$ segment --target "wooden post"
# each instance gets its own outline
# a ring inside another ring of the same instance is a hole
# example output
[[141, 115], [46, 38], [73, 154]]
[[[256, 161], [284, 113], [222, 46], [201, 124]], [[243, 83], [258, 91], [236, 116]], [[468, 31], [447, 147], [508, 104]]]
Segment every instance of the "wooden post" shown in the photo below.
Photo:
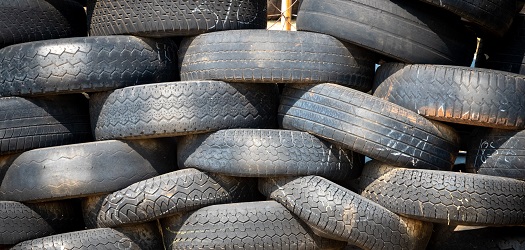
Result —
[[281, 23], [284, 30], [288, 30], [289, 31], [291, 30], [292, 14], [292, 8], [291, 6], [292, 0], [282, 0], [281, 5]]

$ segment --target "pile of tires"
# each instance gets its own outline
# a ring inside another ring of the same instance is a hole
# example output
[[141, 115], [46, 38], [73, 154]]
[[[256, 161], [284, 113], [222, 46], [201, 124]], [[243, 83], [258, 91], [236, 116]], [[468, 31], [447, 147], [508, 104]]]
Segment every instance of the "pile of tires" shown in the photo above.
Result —
[[[511, 0], [418, 0], [301, 0], [297, 21], [298, 32], [266, 31], [267, 2], [259, 0], [201, 1], [158, 0], [154, 2], [127, 0], [87, 0], [87, 16], [80, 0], [34, 0], [30, 1], [0, 1], [0, 24], [0, 96], [0, 237], [0, 249], [202, 249], [229, 248], [304, 249], [473, 249], [520, 249], [525, 239], [521, 225], [525, 223], [525, 157], [522, 143], [525, 136], [525, 76], [516, 73], [524, 58], [520, 47], [522, 2]], [[477, 45], [477, 36], [483, 40], [476, 65], [492, 69], [470, 68]], [[468, 152], [464, 166], [455, 165], [460, 150]]]

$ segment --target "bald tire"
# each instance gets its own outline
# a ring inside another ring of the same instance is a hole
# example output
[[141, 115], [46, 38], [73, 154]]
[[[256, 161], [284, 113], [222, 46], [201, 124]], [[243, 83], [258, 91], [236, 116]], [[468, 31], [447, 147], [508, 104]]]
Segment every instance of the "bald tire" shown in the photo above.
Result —
[[361, 195], [379, 204], [396, 213], [419, 220], [445, 224], [452, 224], [484, 226], [522, 225], [525, 221], [525, 183], [514, 179], [464, 173], [426, 170], [396, 168], [374, 161], [366, 165], [360, 178], [359, 187]]

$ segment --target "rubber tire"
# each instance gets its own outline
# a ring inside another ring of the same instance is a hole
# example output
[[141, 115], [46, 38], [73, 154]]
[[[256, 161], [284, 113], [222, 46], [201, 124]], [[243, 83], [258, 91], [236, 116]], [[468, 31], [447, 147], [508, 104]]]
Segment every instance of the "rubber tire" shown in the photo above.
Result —
[[325, 239], [315, 235], [307, 225], [280, 204], [274, 201], [263, 201], [261, 202], [241, 203], [210, 206], [182, 216], [173, 216], [161, 220], [166, 245], [167, 249], [273, 249], [341, 249], [345, 246], [346, 242]]
[[90, 124], [87, 99], [80, 95], [68, 95], [66, 96], [58, 96], [34, 98], [24, 98], [16, 97], [0, 98], [0, 155], [11, 154], [38, 148], [57, 146], [84, 142], [93, 140]]
[[139, 181], [175, 170], [176, 159], [173, 153], [173, 145], [170, 141], [150, 140], [134, 140], [132, 141], [108, 141], [87, 143], [33, 150], [21, 154], [10, 166], [0, 186], [0, 200], [8, 200], [26, 202], [34, 202], [75, 198], [113, 192]]
[[525, 228], [521, 226], [517, 227], [490, 227], [478, 229], [455, 231], [456, 226], [438, 225], [434, 225], [434, 232], [428, 245], [427, 250], [454, 249], [460, 250], [483, 249], [498, 250], [521, 249], [525, 242]]
[[366, 164], [360, 178], [359, 187], [361, 195], [373, 201], [398, 214], [419, 220], [437, 223], [480, 226], [500, 226], [521, 225], [525, 224], [525, 182], [507, 178], [472, 174], [441, 171], [395, 168], [383, 163], [373, 161]]
[[287, 84], [282, 94], [278, 117], [279, 124], [284, 128], [309, 132], [356, 152], [381, 161], [391, 162], [395, 165], [407, 167], [451, 170], [458, 152], [458, 136], [452, 128], [429, 120], [409, 110], [367, 94], [333, 84], [306, 85]]
[[128, 224], [155, 220], [164, 217], [201, 208], [209, 205], [253, 200], [257, 190], [255, 180], [247, 178], [238, 178], [206, 173], [195, 169], [186, 169], [169, 173], [138, 182], [107, 196], [102, 199], [95, 197], [83, 201], [83, 211], [87, 218], [86, 223], [91, 227], [113, 227]]
[[181, 64], [181, 80], [218, 80], [230, 82], [259, 83], [323, 83], [328, 82], [342, 85], [366, 92], [370, 90], [373, 82], [375, 62], [379, 59], [376, 54], [368, 51], [357, 46], [342, 42], [331, 36], [307, 32], [267, 31], [269, 30], [238, 30], [232, 31], [214, 32], [183, 40], [179, 52], [179, 60]]
[[432, 233], [432, 224], [401, 217], [393, 213], [371, 201], [349, 190], [318, 176], [309, 176], [296, 178], [287, 178], [259, 179], [259, 190], [268, 197], [280, 203], [309, 225], [319, 236], [347, 242], [363, 249], [424, 249]]
[[83, 7], [75, 1], [67, 0], [18, 0], [16, 1], [1, 1], [0, 6], [0, 44], [0, 48], [14, 44], [42, 40], [63, 38], [70, 37], [87, 36], [86, 14]]
[[266, 29], [266, 0], [233, 0], [229, 1], [215, 0], [202, 2], [175, 0], [157, 0], [154, 6], [147, 2], [132, 0], [98, 0], [88, 2], [87, 13], [91, 36], [129, 34], [150, 37], [181, 36], [191, 36], [207, 32], [236, 29]]
[[33, 42], [10, 46], [0, 50], [0, 96], [9, 96], [48, 95], [103, 91], [134, 85], [178, 80], [177, 57], [177, 45], [169, 39], [158, 40], [128, 36], [112, 36], [110, 37], [83, 37]]
[[438, 8], [416, 1], [392, 0], [302, 0], [297, 21], [297, 29], [322, 33], [330, 35], [342, 40], [351, 42], [383, 54], [384, 55], [408, 63], [449, 64], [466, 66], [471, 64], [477, 44], [475, 34], [465, 28], [458, 17]]
[[63, 201], [31, 204], [25, 205], [19, 202], [7, 201], [0, 201], [0, 245], [13, 245], [21, 242], [54, 234], [78, 230], [82, 229], [83, 225], [81, 217], [80, 210], [76, 210], [73, 201]]
[[223, 130], [214, 133], [185, 136], [177, 140], [177, 159], [179, 168], [195, 168], [205, 171], [233, 176], [248, 177], [265, 177], [288, 176], [317, 175], [336, 180], [346, 180], [358, 177], [365, 159], [360, 155], [323, 141], [305, 132], [281, 130], [235, 129]]
[[218, 81], [187, 81], [144, 85], [129, 87], [111, 92], [99, 93], [94, 94], [90, 100], [90, 109], [92, 125], [96, 139], [101, 140], [111, 139], [168, 137], [199, 133], [204, 133], [227, 128], [276, 128], [276, 113], [278, 102], [278, 87], [273, 84], [255, 85], [235, 83], [226, 83]]
[[[378, 76], [374, 85], [374, 96], [396, 104], [411, 110], [430, 119], [453, 123], [487, 127], [510, 129], [525, 129], [525, 102], [522, 98], [525, 94], [525, 76], [499, 71], [463, 67], [432, 65], [412, 65], [384, 64], [378, 70]], [[380, 72], [385, 71], [389, 73]]]

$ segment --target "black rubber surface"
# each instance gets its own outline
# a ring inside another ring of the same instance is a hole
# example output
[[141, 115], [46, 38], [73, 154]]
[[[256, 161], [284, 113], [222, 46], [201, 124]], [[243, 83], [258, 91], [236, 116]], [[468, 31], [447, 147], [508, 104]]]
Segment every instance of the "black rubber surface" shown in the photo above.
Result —
[[417, 63], [462, 65], [466, 66], [471, 64], [476, 47], [476, 36], [464, 27], [459, 18], [445, 11], [418, 1], [390, 0], [302, 0], [297, 21], [298, 30], [312, 31], [331, 35], [343, 40], [348, 41], [381, 53], [386, 56], [408, 63]]
[[174, 147], [170, 141], [156, 140], [134, 140], [132, 141], [108, 141], [87, 143], [33, 150], [21, 154], [10, 166], [0, 186], [0, 200], [27, 201], [34, 202], [38, 201], [66, 199], [113, 192], [139, 181], [172, 171], [176, 168], [176, 162], [172, 147]]
[[454, 123], [488, 127], [511, 129], [525, 129], [525, 123], [525, 76], [500, 71], [462, 67], [435, 65], [415, 65], [383, 64], [378, 70], [378, 75], [374, 84], [374, 96], [378, 97], [411, 110], [430, 119]]
[[308, 226], [284, 207], [275, 201], [263, 201], [261, 202], [241, 203], [222, 205], [217, 205], [203, 208], [183, 216], [175, 216], [166, 218], [161, 221], [167, 249], [288, 249], [341, 249], [345, 246], [346, 242], [325, 239], [315, 235]]
[[342, 42], [331, 36], [307, 32], [296, 32], [257, 30], [238, 30], [232, 31], [214, 32], [183, 40], [179, 54], [179, 60], [181, 64], [181, 80], [220, 80], [229, 82], [262, 83], [334, 83], [364, 91], [370, 90], [373, 79], [375, 62], [379, 59], [376, 54], [368, 51], [357, 46]]
[[116, 138], [144, 138], [177, 136], [189, 134], [211, 132], [217, 130], [231, 128], [276, 128], [276, 111], [278, 103], [278, 87], [274, 84], [265, 84], [259, 85], [235, 83], [226, 83], [218, 81], [187, 81], [153, 84], [129, 87], [111, 92], [99, 93], [94, 94], [90, 101], [90, 109], [92, 125], [96, 139], [101, 140]]
[[125, 224], [149, 221], [179, 213], [193, 210], [215, 204], [248, 201], [253, 200], [257, 193], [255, 180], [247, 178], [238, 178], [206, 173], [195, 169], [186, 169], [165, 174], [133, 184], [123, 189], [113, 193], [102, 199], [96, 197], [86, 200], [83, 204], [84, 213], [88, 218], [85, 223], [93, 227], [112, 227]]
[[306, 85], [294, 84], [287, 84], [283, 92], [279, 109], [279, 123], [284, 128], [305, 131], [339, 144], [346, 148], [378, 160], [386, 161], [398, 166], [417, 168], [440, 169], [450, 170], [458, 153], [458, 140], [456, 132], [451, 128], [436, 122], [432, 122], [414, 112], [391, 103], [361, 92], [333, 84]]
[[342, 240], [363, 249], [424, 249], [432, 233], [432, 224], [401, 217], [389, 211], [385, 208], [351, 191], [320, 177], [314, 176], [289, 178], [259, 179], [259, 190], [268, 197], [280, 203], [304, 221], [320, 236], [338, 240]]
[[70, 95], [66, 96], [43, 97], [37, 98], [24, 98], [14, 97], [0, 98], [0, 155], [5, 154], [11, 154], [37, 148], [56, 146], [84, 142], [93, 140], [90, 124], [87, 99], [80, 95]]
[[434, 225], [434, 232], [428, 245], [427, 250], [455, 249], [462, 250], [482, 249], [493, 250], [521, 250], [525, 244], [525, 227], [491, 227], [467, 230], [461, 230], [461, 227], [442, 225]]
[[151, 39], [128, 36], [109, 36], [107, 37], [91, 37], [69, 38], [35, 42], [13, 45], [0, 50], [0, 96], [66, 94], [81, 92], [89, 92], [109, 90], [134, 85], [178, 80], [177, 59], [177, 46], [173, 41], [166, 39]]
[[81, 36], [87, 36], [86, 15], [82, 6], [75, 1], [67, 0], [20, 0], [14, 1], [6, 0], [0, 2], [0, 48], [14, 44], [42, 40]]
[[213, 31], [237, 29], [266, 29], [266, 0], [231, 0], [227, 1], [219, 0], [200, 1], [164, 0], [158, 0], [154, 2], [130, 0], [98, 0], [88, 2], [87, 12], [90, 29], [90, 35], [102, 35], [131, 34], [156, 37], [167, 36], [188, 36]]
[[441, 171], [395, 168], [379, 162], [373, 161], [366, 164], [358, 186], [362, 190], [361, 195], [376, 202], [394, 212], [413, 218], [426, 221], [445, 224], [476, 225], [480, 226], [487, 225], [523, 225], [525, 221], [525, 182], [507, 178], [472, 174]]

